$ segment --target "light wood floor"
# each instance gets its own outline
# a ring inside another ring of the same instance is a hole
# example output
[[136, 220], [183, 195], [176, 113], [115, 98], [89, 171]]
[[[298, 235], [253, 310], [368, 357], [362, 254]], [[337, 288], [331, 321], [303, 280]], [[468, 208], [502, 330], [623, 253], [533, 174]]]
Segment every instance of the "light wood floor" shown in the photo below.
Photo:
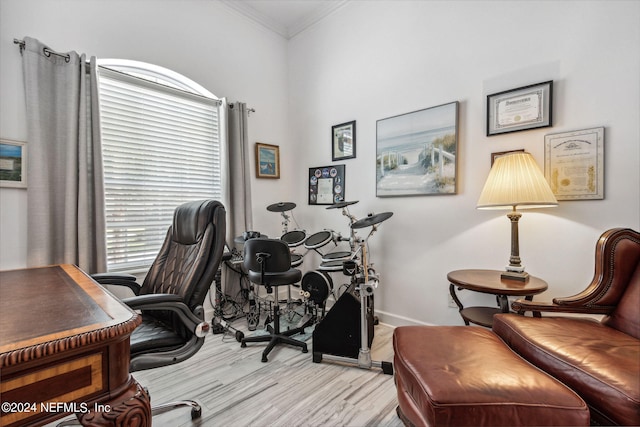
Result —
[[[381, 426], [398, 427], [403, 425], [394, 411], [397, 405], [396, 391], [392, 376], [383, 374], [379, 368], [363, 369], [354, 366], [328, 361], [312, 363], [311, 338], [308, 342], [309, 353], [303, 353], [298, 349], [287, 346], [278, 346], [270, 353], [268, 363], [260, 362], [265, 343], [248, 344], [243, 349], [232, 334], [208, 336], [202, 349], [191, 359], [176, 365], [133, 373], [134, 377], [149, 390], [153, 405], [179, 399], [193, 399], [202, 405], [202, 419], [191, 422], [189, 409], [180, 409], [154, 417], [154, 426], [297, 426]], [[378, 361], [393, 361], [393, 351], [391, 343], [392, 327], [377, 324], [372, 345], [372, 359]], [[233, 324], [250, 336], [251, 332], [246, 332], [246, 320], [242, 319]]]

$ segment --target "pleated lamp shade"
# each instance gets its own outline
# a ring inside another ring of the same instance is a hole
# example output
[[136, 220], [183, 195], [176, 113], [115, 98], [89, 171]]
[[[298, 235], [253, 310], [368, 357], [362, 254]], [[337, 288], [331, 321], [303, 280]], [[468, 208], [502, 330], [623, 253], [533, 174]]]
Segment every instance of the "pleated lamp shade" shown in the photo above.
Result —
[[491, 169], [477, 204], [477, 209], [521, 209], [532, 208], [555, 207], [558, 203], [546, 180], [532, 155], [526, 152], [514, 152], [498, 157]]

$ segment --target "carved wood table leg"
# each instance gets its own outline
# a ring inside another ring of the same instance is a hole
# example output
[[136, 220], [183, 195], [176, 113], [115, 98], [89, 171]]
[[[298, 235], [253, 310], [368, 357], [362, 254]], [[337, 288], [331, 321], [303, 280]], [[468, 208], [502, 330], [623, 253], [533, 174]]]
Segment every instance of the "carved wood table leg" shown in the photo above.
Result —
[[96, 404], [89, 412], [77, 415], [82, 426], [101, 427], [151, 427], [151, 411], [149, 395], [143, 387], [130, 376], [129, 386], [119, 395], [110, 401], [100, 404]]

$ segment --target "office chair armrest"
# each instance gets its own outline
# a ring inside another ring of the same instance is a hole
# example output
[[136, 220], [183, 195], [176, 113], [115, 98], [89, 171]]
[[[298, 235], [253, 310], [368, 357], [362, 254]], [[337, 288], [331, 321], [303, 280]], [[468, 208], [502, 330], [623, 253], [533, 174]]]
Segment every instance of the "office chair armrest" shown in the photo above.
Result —
[[[122, 299], [122, 302], [134, 310], [155, 311], [171, 311], [177, 314], [184, 326], [190, 330], [195, 335], [199, 337], [205, 336], [209, 329], [209, 324], [202, 318], [193, 313], [187, 305], [183, 303], [180, 296], [172, 294], [149, 294]], [[198, 305], [197, 309], [202, 308]], [[203, 310], [196, 310], [200, 312]]]
[[159, 304], [170, 304], [181, 303], [182, 299], [179, 295], [171, 294], [146, 294], [122, 299], [122, 302], [129, 306], [130, 308], [135, 309], [142, 309], [149, 310], [153, 309], [153, 306]]
[[102, 285], [108, 285], [123, 286], [127, 287], [132, 290], [135, 295], [138, 295], [141, 287], [136, 281], [137, 280], [135, 276], [130, 274], [124, 273], [97, 273], [90, 276], [97, 282]]
[[606, 307], [574, 306], [558, 304], [553, 302], [530, 301], [523, 299], [518, 299], [511, 304], [511, 308], [516, 312], [523, 315], [526, 311], [531, 311], [535, 317], [541, 317], [541, 312], [562, 313], [593, 314], [606, 314], [610, 310]]

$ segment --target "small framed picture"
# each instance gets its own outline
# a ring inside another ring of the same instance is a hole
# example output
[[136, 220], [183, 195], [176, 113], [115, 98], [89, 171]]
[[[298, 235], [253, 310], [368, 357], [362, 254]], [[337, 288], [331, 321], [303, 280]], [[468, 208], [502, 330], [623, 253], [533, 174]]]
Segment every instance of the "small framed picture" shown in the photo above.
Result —
[[4, 139], [0, 139], [0, 187], [27, 188], [27, 154], [25, 142], [16, 141]]
[[280, 178], [280, 164], [279, 147], [280, 146], [260, 143], [255, 143], [256, 167], [256, 178], [267, 178], [276, 179]]
[[354, 158], [356, 157], [356, 121], [351, 121], [338, 125], [332, 126], [332, 160], [335, 161]]
[[552, 126], [552, 111], [553, 81], [547, 81], [493, 94], [487, 96], [487, 136]]
[[604, 198], [604, 127], [598, 127], [589, 129], [545, 135], [545, 176], [557, 200], [598, 200]]

